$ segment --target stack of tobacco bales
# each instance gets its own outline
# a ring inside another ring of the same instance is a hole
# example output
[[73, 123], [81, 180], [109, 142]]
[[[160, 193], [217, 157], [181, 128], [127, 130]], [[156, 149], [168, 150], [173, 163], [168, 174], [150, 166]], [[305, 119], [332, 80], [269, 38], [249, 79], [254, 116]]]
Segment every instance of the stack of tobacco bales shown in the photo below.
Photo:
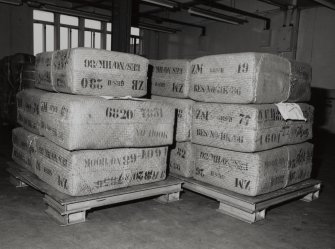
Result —
[[116, 52], [83, 48], [78, 48], [38, 54], [36, 58], [36, 85], [37, 89], [27, 89], [17, 94], [18, 110], [18, 123], [24, 127], [13, 129], [13, 159], [18, 163], [37, 175], [41, 179], [63, 193], [75, 196], [91, 194], [118, 188], [157, 181], [165, 179], [166, 175], [167, 145], [172, 144], [173, 138], [174, 114], [174, 108], [167, 104], [156, 101], [144, 99], [121, 98], [126, 96], [141, 97], [147, 94], [147, 76], [148, 60], [139, 56]]
[[[304, 102], [310, 100], [311, 68], [305, 64], [290, 61], [276, 55], [256, 53], [239, 53], [208, 56], [195, 59], [191, 62], [190, 87], [190, 97], [197, 101], [193, 106], [192, 129], [192, 139], [195, 161], [195, 170], [193, 177], [198, 180], [239, 193], [251, 196], [267, 193], [287, 186], [309, 178], [311, 173], [313, 148], [312, 144], [304, 142], [312, 138], [313, 107], [307, 104], [301, 103], [294, 104], [293, 102]], [[292, 102], [287, 104], [281, 103], [277, 102]]]
[[190, 69], [190, 63], [186, 60], [171, 60], [168, 59], [164, 60], [151, 60], [150, 63], [153, 67], [151, 91], [152, 95], [152, 99], [159, 100], [170, 104], [176, 108], [176, 123], [174, 141], [175, 142], [170, 154], [169, 167], [170, 172], [176, 174], [186, 177], [190, 177], [193, 175], [194, 167], [194, 162], [191, 142], [191, 132], [192, 108], [194, 101], [189, 99]]
[[18, 53], [13, 55], [4, 57], [5, 58], [0, 59], [0, 124], [9, 124], [14, 126], [16, 123], [16, 101], [15, 97], [18, 92], [23, 89], [30, 88], [34, 85], [34, 69], [35, 57], [27, 54]]

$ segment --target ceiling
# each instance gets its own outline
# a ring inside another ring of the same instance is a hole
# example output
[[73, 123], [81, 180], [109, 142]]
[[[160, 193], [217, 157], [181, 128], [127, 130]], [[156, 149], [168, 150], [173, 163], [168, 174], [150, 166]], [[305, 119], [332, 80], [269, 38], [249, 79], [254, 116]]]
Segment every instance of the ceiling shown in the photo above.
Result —
[[[229, 20], [242, 24], [246, 22], [251, 18], [263, 20], [266, 24], [266, 28], [270, 28], [270, 20], [263, 14], [268, 11], [279, 10], [287, 10], [295, 8], [307, 8], [317, 6], [321, 4], [329, 4], [335, 8], [335, 0], [133, 0], [132, 2], [134, 7], [132, 13], [136, 20], [148, 22], [154, 24], [162, 24], [167, 26], [176, 25], [184, 25], [188, 26], [201, 27], [201, 21], [207, 18], [197, 16], [196, 18], [192, 17], [189, 10], [191, 8], [203, 11], [209, 11], [221, 17], [222, 16]], [[54, 8], [63, 8], [59, 11], [65, 10], [70, 11], [68, 14], [81, 12], [90, 15], [94, 18], [104, 17], [106, 19], [110, 20], [113, 4], [113, 0], [5, 0], [8, 1], [24, 2], [32, 7], [46, 9], [45, 6], [50, 6]], [[149, 2], [158, 1], [176, 5], [172, 8], [163, 7]]]

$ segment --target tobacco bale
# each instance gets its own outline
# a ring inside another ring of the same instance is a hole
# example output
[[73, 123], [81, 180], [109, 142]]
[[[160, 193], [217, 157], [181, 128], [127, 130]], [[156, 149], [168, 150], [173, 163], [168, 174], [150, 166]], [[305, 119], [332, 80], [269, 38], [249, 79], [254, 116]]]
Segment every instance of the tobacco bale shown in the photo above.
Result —
[[168, 147], [138, 148], [131, 148], [100, 150], [88, 150], [70, 151], [66, 150], [46, 139], [41, 137], [37, 141], [37, 154], [36, 173], [38, 177], [58, 190], [64, 193], [74, 196], [78, 196], [92, 194], [119, 188], [153, 182], [166, 179], [166, 162]]
[[312, 138], [312, 133], [313, 113], [314, 109], [311, 105], [300, 103], [299, 105], [303, 112], [307, 122], [303, 121], [284, 120], [275, 104], [252, 104], [248, 105], [230, 104], [200, 103], [195, 103], [193, 107], [192, 126], [192, 132], [191, 141], [195, 143], [226, 149], [244, 152], [251, 152], [265, 150], [288, 144], [300, 143]]
[[36, 134], [41, 135], [40, 126], [41, 128], [41, 120], [39, 110], [39, 106], [40, 100], [43, 95], [47, 93], [47, 92], [37, 89], [25, 89], [25, 90], [18, 92], [16, 96], [17, 104], [17, 122], [22, 126], [28, 130]]
[[312, 73], [312, 69], [310, 65], [306, 63], [294, 61], [292, 59], [290, 62], [291, 66], [290, 83], [290, 95], [287, 101], [288, 102], [298, 102], [309, 101], [311, 98], [311, 89]]
[[[87, 48], [75, 48], [56, 51], [52, 53], [51, 65], [44, 63], [40, 63], [36, 64], [37, 75], [49, 75], [51, 72], [51, 79], [41, 80], [41, 84], [37, 82], [36, 86], [45, 89], [60, 92], [84, 95], [104, 95], [118, 97], [130, 96], [139, 97], [146, 95], [147, 91], [147, 79], [148, 61], [146, 58], [136, 55], [125, 53]], [[40, 62], [43, 57], [51, 57], [43, 54], [36, 57]]]
[[309, 178], [311, 173], [312, 165], [313, 145], [309, 143], [301, 143], [303, 144], [290, 145], [270, 150], [254, 153], [246, 153], [238, 152], [198, 145], [194, 145], [195, 155], [195, 165], [194, 178], [207, 183], [245, 195], [254, 196], [274, 191]]
[[177, 142], [175, 147], [171, 151], [170, 157], [169, 168], [170, 172], [179, 175], [186, 177], [192, 177], [194, 170], [194, 161], [193, 146], [191, 142]]
[[164, 60], [150, 60], [150, 64], [153, 66], [152, 79], [152, 83], [151, 90], [152, 94], [162, 96], [178, 98], [189, 98], [189, 88], [190, 68], [190, 64], [188, 60], [174, 59], [166, 59]]
[[12, 130], [12, 142], [13, 144], [12, 159], [17, 163], [23, 167], [34, 173], [35, 172], [36, 158], [36, 139], [41, 136], [39, 136], [32, 133], [28, 131], [21, 127]]
[[46, 90], [51, 91], [56, 91], [56, 90], [53, 85], [52, 78], [52, 62], [53, 52], [44, 52], [36, 55], [35, 64], [35, 87]]
[[172, 98], [157, 96], [152, 95], [152, 99], [156, 100], [160, 100], [164, 102], [168, 103], [173, 106], [176, 110], [177, 113], [176, 118], [176, 135], [175, 139], [177, 142], [181, 142], [190, 141], [191, 137], [191, 133], [192, 111], [192, 107], [194, 103], [194, 101], [189, 99], [180, 99]]
[[49, 139], [64, 148], [69, 150], [88, 149], [101, 149], [123, 147], [141, 147], [156, 146], [172, 144], [173, 140], [174, 112], [174, 108], [166, 103], [150, 100], [120, 99], [113, 99], [109, 100], [100, 97], [71, 95], [55, 93], [49, 93], [42, 96], [41, 101], [41, 106], [42, 134]]
[[277, 55], [261, 53], [238, 53], [234, 54], [228, 54], [214, 55], [201, 57], [191, 61], [190, 90], [190, 97], [195, 100], [206, 102], [231, 103], [274, 103], [287, 101], [302, 102], [310, 100], [311, 67], [306, 66], [300, 66], [301, 64], [297, 62], [292, 63], [288, 60]]

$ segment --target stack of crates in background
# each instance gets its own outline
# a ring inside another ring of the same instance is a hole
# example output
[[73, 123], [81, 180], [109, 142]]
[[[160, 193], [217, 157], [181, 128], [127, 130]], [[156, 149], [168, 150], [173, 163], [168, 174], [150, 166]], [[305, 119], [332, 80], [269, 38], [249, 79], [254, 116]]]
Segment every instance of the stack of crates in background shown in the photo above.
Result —
[[[240, 53], [206, 56], [191, 61], [190, 70], [190, 87], [189, 96], [196, 102], [193, 107], [191, 142], [192, 140], [195, 162], [195, 168], [193, 176], [196, 180], [246, 195], [254, 196], [274, 191], [309, 178], [311, 173], [312, 165], [313, 145], [305, 141], [312, 139], [313, 107], [304, 103], [310, 99], [311, 67], [305, 64], [291, 61], [275, 55], [258, 53]], [[296, 104], [291, 102], [300, 102]]]
[[149, 60], [152, 67], [151, 92], [151, 98], [157, 100], [168, 103], [175, 107], [176, 111], [176, 119], [174, 141], [170, 155], [169, 166], [170, 172], [179, 175], [186, 177], [190, 177], [193, 175], [194, 167], [194, 160], [191, 142], [191, 131], [192, 109], [194, 101], [189, 98], [190, 62], [186, 60], [179, 60], [168, 59], [164, 60]]
[[66, 194], [74, 196], [86, 195], [128, 186], [164, 180], [166, 176], [168, 145], [173, 143], [174, 108], [167, 104], [147, 99], [134, 99], [129, 97], [141, 97], [147, 95], [147, 76], [148, 60], [137, 55], [86, 48], [78, 48], [38, 54], [36, 58], [36, 77], [35, 86], [40, 89], [27, 89], [17, 94], [18, 116], [18, 123], [24, 128], [17, 128], [13, 130], [13, 159], [22, 166], [28, 169], [56, 189]]

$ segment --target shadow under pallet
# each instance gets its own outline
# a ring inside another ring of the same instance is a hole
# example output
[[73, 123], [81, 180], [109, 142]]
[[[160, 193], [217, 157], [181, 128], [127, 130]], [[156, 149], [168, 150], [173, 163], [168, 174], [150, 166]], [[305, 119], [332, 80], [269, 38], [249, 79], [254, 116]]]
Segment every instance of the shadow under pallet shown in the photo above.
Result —
[[30, 186], [45, 194], [43, 199], [47, 206], [46, 213], [56, 220], [62, 225], [70, 225], [87, 221], [86, 220], [86, 212], [93, 208], [130, 201], [151, 197], [157, 197], [156, 200], [162, 203], [167, 203], [179, 200], [182, 181], [176, 178], [169, 177], [165, 180], [157, 182], [127, 187], [84, 196], [70, 196], [60, 192], [41, 180], [35, 175], [26, 169], [13, 162], [7, 162], [8, 167], [7, 170], [10, 174], [10, 182], [14, 184], [17, 187], [23, 187]]
[[216, 199], [220, 203], [217, 211], [231, 216], [246, 222], [251, 223], [265, 219], [266, 209], [272, 206], [283, 203], [287, 201], [299, 198], [304, 201], [309, 202], [319, 197], [319, 193], [321, 186], [321, 181], [313, 179], [306, 180], [304, 181], [270, 193], [264, 194], [258, 196], [252, 197], [240, 194], [202, 182], [191, 178], [188, 178], [173, 174], [169, 174], [172, 176], [183, 181], [182, 188]]

